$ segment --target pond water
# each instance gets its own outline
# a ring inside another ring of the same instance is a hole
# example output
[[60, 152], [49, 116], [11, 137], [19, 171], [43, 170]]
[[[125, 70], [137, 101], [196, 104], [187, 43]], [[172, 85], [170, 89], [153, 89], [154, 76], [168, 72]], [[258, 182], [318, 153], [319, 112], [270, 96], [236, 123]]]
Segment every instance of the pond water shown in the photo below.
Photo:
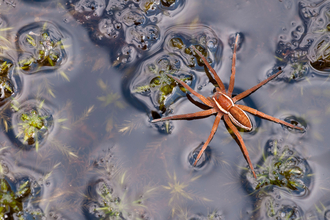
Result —
[[[0, 0], [0, 187], [0, 219], [190, 219], [330, 219], [330, 134], [330, 2], [317, 0], [257, 0], [68, 0]], [[305, 130], [299, 131], [250, 115], [253, 126], [252, 131], [240, 131], [257, 175], [255, 179], [231, 130], [221, 121], [216, 133], [196, 167], [192, 165], [197, 154], [209, 135], [214, 121], [214, 116], [193, 120], [180, 120], [152, 123], [157, 118], [200, 111], [199, 107], [193, 104], [197, 97], [185, 94], [185, 89], [165, 74], [177, 76], [199, 93], [207, 97], [213, 94], [216, 84], [199, 58], [191, 49], [192, 44], [202, 52], [228, 88], [231, 71], [234, 40], [238, 33], [239, 39], [237, 52], [236, 75], [233, 96], [241, 93], [282, 69], [283, 73], [246, 98], [238, 102], [280, 119], [301, 127]]]

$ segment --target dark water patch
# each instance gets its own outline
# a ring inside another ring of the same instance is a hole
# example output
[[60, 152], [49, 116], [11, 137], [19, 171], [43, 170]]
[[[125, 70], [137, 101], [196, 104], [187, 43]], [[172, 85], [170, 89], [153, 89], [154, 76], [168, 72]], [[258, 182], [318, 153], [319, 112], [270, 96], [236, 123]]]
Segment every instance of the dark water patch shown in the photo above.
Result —
[[78, 0], [74, 6], [76, 11], [82, 13], [92, 14], [94, 16], [98, 16], [98, 17], [102, 15], [104, 10], [106, 7], [106, 1], [104, 0], [80, 0], [79, 2]]
[[291, 23], [283, 26], [282, 29], [282, 33], [279, 37], [279, 42], [278, 40], [276, 52], [277, 66], [282, 66], [284, 73], [281, 74], [281, 78], [288, 82], [292, 83], [300, 81], [312, 76], [310, 75], [309, 57], [309, 50], [312, 44], [313, 40], [309, 38], [309, 30], [310, 30], [306, 24], [307, 22], [304, 17], [300, 13], [300, 19], [292, 21]]
[[140, 10], [136, 8], [135, 10], [131, 8], [127, 8], [118, 13], [115, 14], [115, 19], [118, 21], [120, 21], [128, 27], [135, 25], [135, 26], [142, 25], [146, 23], [146, 18], [142, 10]]
[[113, 66], [115, 66], [121, 68], [127, 64], [128, 64], [135, 61], [136, 59], [136, 57], [140, 57], [140, 53], [139, 55], [136, 49], [133, 45], [125, 45], [127, 46], [123, 46], [121, 50], [117, 53], [117, 57], [115, 61], [113, 62]]
[[145, 51], [150, 50], [150, 49], [160, 38], [160, 29], [155, 25], [150, 25], [143, 27], [139, 26], [133, 27], [129, 27], [127, 30], [126, 38], [126, 42], [131, 43], [141, 50]]
[[106, 18], [101, 20], [100, 20], [99, 24], [99, 28], [98, 26], [101, 35], [97, 37], [99, 37], [100, 40], [103, 36], [109, 39], [114, 39], [122, 37], [123, 34], [121, 30], [122, 25], [115, 20], [109, 19], [110, 18]]
[[[185, 1], [175, 1], [158, 3], [146, 1], [111, 1], [107, 2], [103, 1], [98, 1], [82, 0], [80, 1], [74, 1], [67, 4], [72, 13], [78, 21], [82, 23], [88, 28], [91, 39], [98, 44], [110, 47], [111, 51], [111, 61], [113, 65], [119, 67], [132, 62], [141, 57], [140, 53], [151, 50], [159, 41], [161, 38], [161, 31], [158, 26], [158, 24], [162, 19], [163, 14], [160, 13], [163, 11], [177, 11], [181, 8]], [[91, 22], [98, 22], [97, 29]], [[125, 54], [127, 51], [131, 51], [129, 57]]]
[[172, 17], [178, 14], [184, 7], [187, 1], [183, 0], [162, 0], [158, 1], [140, 0], [135, 0], [135, 2], [139, 3], [140, 8], [149, 16], [155, 15], [168, 16]]

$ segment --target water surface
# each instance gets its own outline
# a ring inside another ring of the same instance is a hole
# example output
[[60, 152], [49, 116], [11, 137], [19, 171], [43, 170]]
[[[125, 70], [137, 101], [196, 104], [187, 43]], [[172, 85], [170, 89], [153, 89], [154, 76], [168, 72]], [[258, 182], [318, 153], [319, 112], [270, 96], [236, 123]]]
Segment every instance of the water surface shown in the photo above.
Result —
[[[0, 134], [1, 188], [1, 217], [11, 219], [246, 219], [330, 219], [329, 158], [330, 154], [328, 129], [330, 108], [329, 51], [329, 24], [330, 4], [326, 1], [300, 0], [263, 1], [133, 0], [48, 0], [1, 0], [0, 7], [1, 130]], [[215, 116], [200, 119], [151, 123], [151, 119], [200, 111], [191, 101], [197, 97], [186, 95], [185, 91], [165, 74], [172, 74], [179, 77], [204, 96], [212, 96], [215, 83], [206, 73], [203, 63], [188, 48], [194, 44], [207, 58], [227, 87], [230, 79], [234, 37], [240, 35], [237, 56], [234, 96], [252, 87], [283, 68], [282, 74], [239, 103], [305, 128], [303, 133], [250, 115], [254, 130], [248, 132], [240, 132], [247, 147], [258, 178], [254, 179], [240, 148], [222, 121], [216, 134], [196, 167], [192, 166], [196, 154], [209, 135]]]

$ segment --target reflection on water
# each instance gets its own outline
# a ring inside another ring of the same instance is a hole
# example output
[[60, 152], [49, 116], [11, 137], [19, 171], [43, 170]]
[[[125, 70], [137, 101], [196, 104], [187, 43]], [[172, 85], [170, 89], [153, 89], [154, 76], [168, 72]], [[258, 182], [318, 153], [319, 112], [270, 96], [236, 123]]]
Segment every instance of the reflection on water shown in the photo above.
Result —
[[[0, 0], [0, 217], [4, 219], [240, 219], [330, 219], [329, 184], [329, 150], [330, 93], [329, 66], [330, 61], [329, 2], [309, 0], [258, 1], [136, 0]], [[197, 120], [172, 121], [153, 124], [151, 119], [197, 111], [196, 98], [166, 75], [171, 74], [183, 80], [199, 93], [211, 97], [216, 84], [198, 56], [191, 51], [192, 44], [205, 56], [227, 87], [230, 78], [233, 40], [236, 33], [241, 35], [237, 57], [234, 95], [252, 87], [272, 74], [280, 67], [284, 70], [282, 74], [239, 103], [246, 105], [296, 125], [305, 127], [306, 131], [301, 132], [252, 116], [253, 131], [241, 132], [257, 174], [257, 179], [253, 178], [239, 148], [224, 124], [220, 123], [216, 134], [196, 167], [191, 164], [213, 125], [213, 116]]]

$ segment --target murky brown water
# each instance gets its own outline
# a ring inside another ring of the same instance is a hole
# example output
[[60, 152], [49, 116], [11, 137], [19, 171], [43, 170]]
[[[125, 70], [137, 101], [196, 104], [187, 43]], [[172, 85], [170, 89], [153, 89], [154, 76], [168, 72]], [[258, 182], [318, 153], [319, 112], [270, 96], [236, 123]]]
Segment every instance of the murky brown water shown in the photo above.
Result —
[[[0, 146], [0, 175], [0, 219], [265, 219], [330, 219], [330, 137], [329, 133], [330, 115], [330, 3], [326, 1], [260, 0], [256, 1], [194, 0], [34, 0], [0, 0], [0, 115], [1, 119]], [[197, 166], [191, 166], [198, 151], [209, 135], [215, 116], [199, 119], [151, 123], [151, 119], [200, 111], [191, 101], [198, 99], [192, 95], [187, 98], [183, 88], [165, 74], [172, 74], [179, 77], [204, 97], [213, 95], [215, 82], [206, 73], [203, 63], [194, 56], [189, 47], [194, 44], [207, 58], [227, 88], [231, 72], [232, 47], [236, 33], [240, 35], [238, 48], [234, 94], [245, 91], [276, 72], [279, 66], [284, 70], [282, 74], [240, 102], [265, 113], [305, 128], [303, 133], [250, 115], [254, 130], [247, 132], [240, 132], [249, 152], [258, 179], [254, 179], [240, 148], [221, 121], [217, 132]]]

